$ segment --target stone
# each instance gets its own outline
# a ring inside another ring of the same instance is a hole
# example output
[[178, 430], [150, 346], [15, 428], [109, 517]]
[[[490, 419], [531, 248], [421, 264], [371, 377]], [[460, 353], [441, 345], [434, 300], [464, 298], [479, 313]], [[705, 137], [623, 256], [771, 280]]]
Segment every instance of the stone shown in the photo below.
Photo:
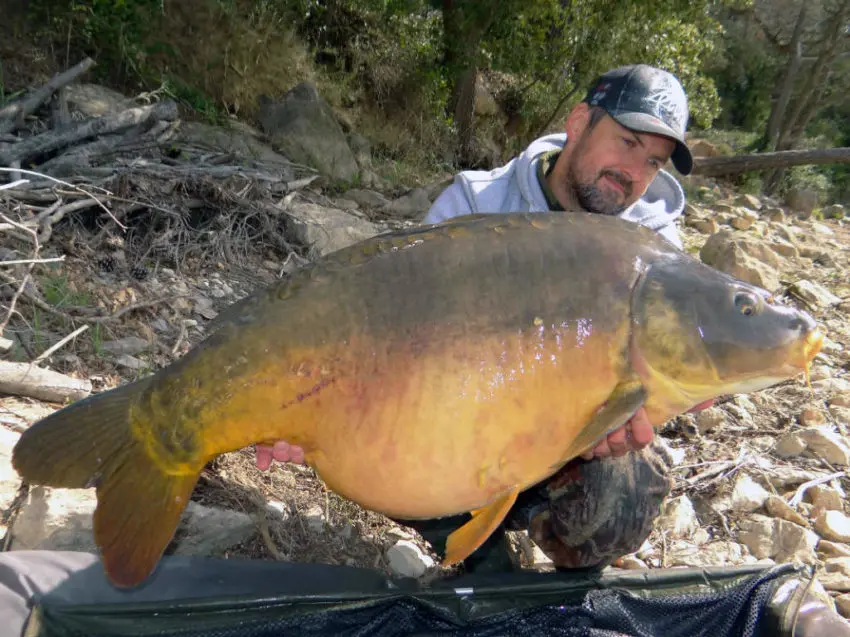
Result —
[[774, 453], [781, 458], [791, 458], [796, 457], [803, 453], [808, 446], [801, 436], [796, 433], [787, 433], [778, 440], [774, 449]]
[[823, 485], [815, 485], [807, 490], [804, 497], [816, 507], [821, 509], [841, 511], [843, 508], [844, 497], [837, 489]]
[[736, 480], [733, 489], [731, 497], [731, 506], [732, 510], [740, 512], [751, 512], [761, 508], [770, 495], [768, 491], [749, 476], [745, 474], [740, 474]]
[[850, 557], [832, 557], [825, 560], [824, 569], [826, 573], [839, 572], [846, 576], [850, 576]]
[[762, 202], [755, 196], [751, 194], [747, 193], [746, 194], [740, 195], [735, 201], [736, 204], [743, 207], [754, 210], [760, 210], [762, 207]]
[[823, 208], [821, 212], [824, 219], [841, 219], [845, 218], [846, 214], [845, 207], [840, 204], [833, 204]]
[[323, 508], [317, 504], [312, 504], [303, 514], [303, 518], [309, 530], [316, 535], [324, 532], [326, 520]]
[[682, 566], [687, 567], [704, 567], [734, 565], [739, 565], [745, 562], [743, 548], [739, 543], [724, 541], [718, 541], [702, 546], [688, 545], [674, 549], [668, 553], [668, 565], [672, 567]]
[[115, 359], [115, 365], [136, 371], [147, 369], [151, 365], [135, 357], [124, 354], [122, 354]]
[[715, 233], [719, 230], [719, 226], [716, 220], [712, 218], [705, 219], [695, 218], [686, 219], [685, 225], [693, 228], [702, 234], [711, 235]]
[[818, 560], [815, 551], [820, 539], [817, 534], [810, 530], [786, 520], [754, 514], [749, 518], [741, 521], [738, 539], [741, 543], [748, 547], [752, 554], [759, 559], [771, 558], [778, 562], [786, 562], [795, 561], [807, 564], [814, 564]]
[[378, 234], [380, 229], [374, 224], [351, 213], [334, 208], [324, 207], [317, 204], [298, 202], [293, 202], [288, 211], [291, 221], [289, 228], [296, 242], [309, 246], [312, 257], [320, 257]]
[[415, 188], [408, 193], [389, 203], [386, 207], [387, 210], [392, 212], [397, 216], [418, 220], [424, 217], [431, 205], [427, 191], [423, 188]]
[[434, 560], [423, 552], [415, 543], [408, 540], [399, 540], [387, 550], [386, 555], [391, 572], [397, 576], [415, 578], [421, 577], [428, 569], [434, 566]]
[[816, 408], [810, 407], [803, 410], [798, 417], [800, 424], [806, 427], [810, 427], [822, 425], [827, 421], [822, 411]]
[[790, 188], [785, 197], [785, 204], [794, 211], [799, 214], [801, 218], [808, 218], [819, 203], [819, 196], [817, 192], [811, 189], [801, 188]]
[[802, 526], [808, 526], [807, 520], [798, 512], [793, 508], [781, 497], [774, 495], [770, 495], [765, 502], [765, 511], [772, 517], [786, 520]]
[[390, 200], [382, 194], [376, 191], [367, 189], [350, 189], [344, 193], [344, 197], [353, 201], [365, 208], [380, 209], [390, 203]]
[[785, 211], [781, 208], [772, 207], [762, 211], [761, 216], [767, 220], [772, 223], [781, 224], [785, 222], [786, 218]]
[[825, 309], [839, 303], [842, 300], [820, 284], [806, 280], [800, 280], [791, 284], [789, 291], [817, 309]]
[[644, 561], [633, 555], [626, 555], [616, 561], [614, 565], [619, 568], [630, 570], [635, 570], [648, 569], [648, 565]]
[[737, 540], [745, 545], [757, 559], [772, 558], [776, 551], [774, 538], [775, 528], [774, 520], [765, 516], [759, 515], [755, 515], [741, 521]]
[[818, 554], [823, 560], [833, 557], [846, 557], [850, 558], [850, 545], [843, 543], [832, 542], [832, 541], [822, 539], [818, 545]]
[[825, 573], [818, 575], [818, 579], [826, 590], [835, 591], [846, 592], [850, 591], [850, 577], [841, 573], [835, 572], [830, 573]]
[[850, 447], [842, 436], [828, 427], [812, 427], [800, 431], [798, 435], [806, 444], [806, 451], [817, 457], [821, 458], [834, 465], [845, 466], [850, 464]]
[[731, 275], [770, 291], [778, 289], [780, 285], [777, 270], [780, 264], [778, 255], [766, 244], [759, 240], [735, 235], [726, 229], [712, 235], [705, 243], [699, 253], [701, 261]]
[[834, 602], [837, 610], [842, 616], [846, 618], [850, 618], [850, 594], [842, 594], [834, 598]]
[[147, 341], [141, 338], [130, 336], [120, 339], [103, 342], [101, 346], [104, 351], [118, 355], [123, 354], [131, 356], [150, 348], [151, 344]]
[[726, 422], [727, 417], [725, 412], [718, 407], [712, 406], [697, 413], [695, 419], [697, 429], [701, 436], [718, 429], [722, 427]]
[[679, 496], [668, 501], [663, 505], [663, 509], [658, 521], [662, 528], [668, 531], [670, 537], [675, 539], [689, 536], [695, 532], [700, 526], [691, 500], [686, 496]]
[[814, 521], [814, 529], [823, 539], [839, 542], [850, 542], [850, 518], [841, 511], [831, 510], [822, 510], [816, 517]]

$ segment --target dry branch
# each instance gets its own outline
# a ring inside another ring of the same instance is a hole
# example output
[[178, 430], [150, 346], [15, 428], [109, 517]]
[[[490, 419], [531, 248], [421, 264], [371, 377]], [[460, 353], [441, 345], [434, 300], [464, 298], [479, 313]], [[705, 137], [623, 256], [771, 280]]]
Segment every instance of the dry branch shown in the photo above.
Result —
[[727, 174], [736, 174], [746, 172], [777, 168], [783, 168], [800, 165], [815, 165], [835, 163], [850, 163], [850, 147], [809, 150], [793, 150], [763, 153], [726, 157], [700, 157], [695, 160], [692, 174], [704, 175], [709, 177]]
[[6, 361], [0, 361], [0, 393], [12, 395], [25, 396], [56, 403], [79, 400], [86, 397], [91, 393], [92, 385], [89, 380], [78, 379], [50, 370], [26, 363], [17, 363]]
[[28, 96], [0, 110], [0, 134], [10, 133], [18, 127], [26, 116], [32, 113], [51, 97], [54, 92], [70, 83], [94, 65], [94, 61], [90, 58], [86, 58], [75, 66], [62, 73], [56, 75], [41, 87], [33, 92]]
[[150, 120], [172, 120], [178, 117], [177, 103], [167, 100], [150, 106], [131, 108], [118, 113], [83, 122], [71, 129], [60, 132], [49, 131], [31, 138], [7, 149], [0, 150], [0, 165], [6, 166], [18, 161], [25, 163], [47, 153], [76, 144], [84, 140], [102, 135], [119, 132], [144, 123]]

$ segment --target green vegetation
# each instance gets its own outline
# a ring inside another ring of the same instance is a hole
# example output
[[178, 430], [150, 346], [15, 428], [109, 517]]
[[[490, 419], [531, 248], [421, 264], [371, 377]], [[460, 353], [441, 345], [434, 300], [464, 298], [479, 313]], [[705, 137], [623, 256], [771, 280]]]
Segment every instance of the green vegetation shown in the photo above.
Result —
[[[564, 114], [580, 99], [593, 77], [610, 67], [640, 61], [666, 68], [682, 79], [691, 101], [691, 135], [722, 142], [721, 152], [849, 145], [850, 107], [841, 97], [850, 86], [850, 60], [839, 24], [848, 24], [850, 1], [814, 0], [805, 5], [787, 0], [650, 0], [626, 3], [615, 0], [507, 0], [497, 3], [480, 0], [55, 0], [15, 0], [5, 34], [18, 41], [37, 42], [54, 69], [67, 67], [88, 54], [98, 62], [90, 78], [131, 94], [155, 91], [174, 97], [199, 118], [219, 123], [234, 115], [251, 121], [261, 94], [278, 97], [303, 79], [314, 82], [323, 96], [370, 142], [377, 170], [390, 180], [426, 179], [433, 174], [482, 163], [482, 151], [473, 149], [474, 138], [505, 160], [538, 135], [561, 128]], [[833, 202], [850, 199], [850, 168], [846, 165], [795, 168], [766, 175], [746, 175], [747, 190], [779, 192], [797, 185], [818, 188]], [[476, 110], [476, 85], [484, 83], [499, 109]], [[20, 88], [4, 65], [0, 80], [0, 101]], [[11, 65], [19, 70], [33, 65]]]

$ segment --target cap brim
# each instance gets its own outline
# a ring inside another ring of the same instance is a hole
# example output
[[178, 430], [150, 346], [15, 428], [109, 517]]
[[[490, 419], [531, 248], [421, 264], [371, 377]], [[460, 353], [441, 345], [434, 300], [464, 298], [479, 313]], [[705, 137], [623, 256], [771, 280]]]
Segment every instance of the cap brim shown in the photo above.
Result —
[[670, 159], [678, 171], [685, 176], [691, 173], [693, 166], [693, 158], [689, 149], [682, 139], [672, 129], [659, 119], [645, 113], [628, 112], [611, 115], [614, 119], [627, 128], [638, 131], [657, 134], [668, 137], [675, 141], [676, 145]]

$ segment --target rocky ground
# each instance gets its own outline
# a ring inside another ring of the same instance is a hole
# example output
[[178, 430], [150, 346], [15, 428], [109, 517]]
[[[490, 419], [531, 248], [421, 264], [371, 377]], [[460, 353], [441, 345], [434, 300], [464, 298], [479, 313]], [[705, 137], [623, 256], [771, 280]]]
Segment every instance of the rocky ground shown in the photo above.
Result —
[[[850, 232], [840, 205], [814, 210], [812, 205], [787, 206], [696, 181], [689, 186], [691, 201], [681, 222], [687, 250], [712, 265], [767, 288], [786, 301], [809, 310], [827, 331], [828, 339], [813, 368], [810, 387], [802, 378], [747, 396], [726, 396], [701, 414], [681, 416], [658, 432], [676, 462], [674, 491], [650, 537], [636, 554], [623, 557], [615, 566], [628, 569], [799, 561], [818, 566], [822, 587], [843, 614], [850, 615], [850, 510], [845, 503], [850, 459], [850, 284], [847, 279]], [[89, 240], [95, 231], [71, 222], [54, 226], [48, 256], [63, 256], [65, 261], [33, 270], [46, 307], [28, 306], [25, 297], [3, 332], [6, 361], [30, 361], [61, 342], [40, 364], [66, 376], [91, 382], [91, 392], [110, 388], [171, 362], [204, 337], [206, 327], [225, 306], [296, 267], [311, 254], [320, 254], [388, 228], [403, 227], [419, 219], [444, 184], [434, 184], [399, 194], [359, 188], [341, 192], [309, 186], [291, 193], [277, 204], [287, 215], [291, 236], [313, 249], [309, 254], [242, 242], [234, 260], [186, 257], [177, 268], [127, 259], [128, 248], [118, 234], [98, 243]], [[440, 577], [437, 556], [418, 534], [342, 499], [324, 488], [310, 468], [288, 465], [258, 471], [251, 448], [221, 456], [206, 469], [169, 552], [358, 565], [415, 577]], [[21, 430], [59, 406], [25, 394], [0, 396], [0, 505], [6, 551], [31, 548], [94, 549], [91, 533], [93, 492], [22, 487], [9, 462], [9, 453]], [[513, 534], [518, 566], [546, 570], [547, 558], [522, 534]], [[79, 326], [68, 314], [84, 306], [113, 318], [88, 322], [86, 331], [64, 344], [61, 340]], [[4, 262], [20, 256], [20, 237], [0, 236]], [[21, 281], [25, 273], [22, 264], [7, 281]], [[10, 284], [3, 292], [7, 306], [16, 288]], [[15, 202], [1, 199], [9, 211]]]

